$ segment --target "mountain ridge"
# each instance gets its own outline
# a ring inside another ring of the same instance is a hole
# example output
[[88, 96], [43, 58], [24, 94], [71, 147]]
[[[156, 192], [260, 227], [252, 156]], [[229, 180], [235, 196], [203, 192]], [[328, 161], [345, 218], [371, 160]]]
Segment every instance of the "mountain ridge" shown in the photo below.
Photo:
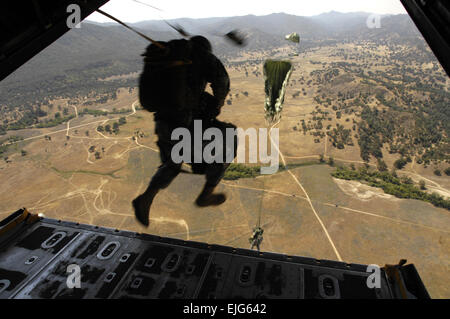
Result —
[[[67, 87], [84, 94], [88, 88], [97, 89], [105, 84], [97, 79], [116, 75], [137, 72], [142, 68], [142, 53], [149, 42], [119, 25], [92, 23], [84, 21], [79, 29], [71, 30], [0, 83], [0, 105], [6, 105], [37, 101], [46, 96], [58, 96]], [[215, 54], [225, 61], [231, 57], [236, 57], [248, 51], [270, 51], [286, 45], [295, 45], [283, 39], [285, 35], [294, 32], [299, 33], [301, 38], [300, 51], [327, 43], [334, 43], [345, 40], [404, 41], [419, 41], [424, 42], [408, 15], [393, 15], [382, 18], [382, 29], [370, 29], [365, 25], [366, 13], [343, 13], [331, 12], [312, 17], [305, 17], [281, 13], [277, 13], [261, 16], [251, 15], [220, 18], [190, 19], [186, 18], [169, 20], [170, 24], [180, 24], [188, 33], [205, 35], [211, 40]], [[152, 20], [131, 25], [156, 40], [166, 40], [182, 37], [162, 20]], [[222, 36], [235, 28], [249, 36], [246, 47], [234, 47]], [[335, 23], [336, 28], [330, 28], [330, 23]], [[340, 17], [332, 22], [331, 17]], [[29, 93], [30, 91], [42, 93]]]

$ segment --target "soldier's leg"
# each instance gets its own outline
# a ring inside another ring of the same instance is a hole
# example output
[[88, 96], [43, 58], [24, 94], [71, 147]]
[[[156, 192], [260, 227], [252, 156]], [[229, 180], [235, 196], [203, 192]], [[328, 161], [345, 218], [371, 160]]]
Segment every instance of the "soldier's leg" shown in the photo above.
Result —
[[[222, 122], [216, 120], [212, 123], [212, 127], [216, 127], [220, 129], [224, 138], [223, 153], [224, 158], [222, 163], [217, 163], [205, 164], [206, 168], [205, 170], [206, 180], [205, 186], [196, 201], [196, 204], [201, 207], [210, 206], [216, 206], [221, 204], [226, 201], [226, 195], [221, 193], [217, 194], [213, 194], [215, 187], [219, 184], [223, 177], [226, 170], [233, 160], [236, 155], [237, 147], [237, 137], [235, 134], [232, 140], [232, 145], [227, 145], [226, 133], [226, 128], [237, 129], [234, 125]], [[229, 157], [230, 151], [232, 155]]]
[[145, 226], [149, 226], [149, 211], [154, 198], [160, 190], [168, 187], [173, 180], [180, 172], [182, 164], [174, 163], [171, 158], [171, 151], [174, 144], [171, 140], [171, 134], [172, 128], [167, 123], [161, 122], [157, 122], [155, 131], [158, 136], [158, 140], [157, 144], [160, 150], [160, 155], [162, 163], [151, 180], [145, 192], [132, 201], [135, 212], [135, 215], [138, 221]]
[[219, 183], [223, 176], [225, 171], [223, 163], [222, 165], [207, 164], [206, 173], [206, 182], [204, 186], [202, 191], [196, 200], [197, 206], [203, 207], [212, 206], [216, 206], [220, 205], [226, 201], [226, 197], [224, 193], [214, 194], [213, 193], [216, 187]]

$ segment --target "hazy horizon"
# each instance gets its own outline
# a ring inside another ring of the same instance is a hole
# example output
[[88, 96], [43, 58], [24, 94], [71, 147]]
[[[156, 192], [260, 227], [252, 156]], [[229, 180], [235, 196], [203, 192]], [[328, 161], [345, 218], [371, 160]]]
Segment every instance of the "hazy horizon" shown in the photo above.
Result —
[[[151, 21], [162, 21], [166, 20], [169, 21], [181, 19], [203, 20], [206, 19], [217, 19], [237, 17], [254, 16], [261, 17], [268, 16], [274, 14], [283, 14], [301, 17], [311, 18], [325, 14], [333, 13], [346, 14], [356, 14], [358, 13], [370, 15], [371, 14], [376, 14], [378, 13], [358, 11], [350, 12], [341, 12], [334, 10], [329, 11], [309, 16], [296, 15], [291, 13], [281, 12], [276, 12], [265, 14], [258, 15], [256, 14], [249, 14], [230, 16], [215, 16], [200, 18], [195, 18], [185, 17], [165, 19], [160, 18], [140, 20], [138, 21], [130, 21], [122, 20], [123, 22], [134, 24]], [[119, 24], [116, 22], [108, 19], [106, 19], [110, 21], [98, 21], [88, 18], [83, 21], [88, 22], [102, 24]], [[379, 15], [390, 15], [407, 14], [406, 12], [404, 13], [382, 13]]]
[[[217, 1], [214, 2], [202, 0], [195, 0], [188, 3], [177, 0], [170, 1], [150, 0], [112, 0], [100, 8], [121, 20], [131, 23], [135, 23], [152, 20], [167, 20], [187, 18], [189, 19], [222, 18], [251, 15], [262, 16], [278, 13], [283, 13], [291, 15], [309, 17], [331, 12], [348, 13], [402, 14], [406, 14], [406, 11], [399, 0], [381, 0], [373, 1], [347, 0], [339, 2], [328, 0], [321, 0], [314, 2], [306, 2], [302, 0], [294, 2], [286, 0], [280, 0], [274, 3], [266, 1], [246, 1], [230, 0], [225, 3]], [[111, 20], [98, 13], [92, 13], [86, 20], [92, 22], [103, 23], [112, 22]]]

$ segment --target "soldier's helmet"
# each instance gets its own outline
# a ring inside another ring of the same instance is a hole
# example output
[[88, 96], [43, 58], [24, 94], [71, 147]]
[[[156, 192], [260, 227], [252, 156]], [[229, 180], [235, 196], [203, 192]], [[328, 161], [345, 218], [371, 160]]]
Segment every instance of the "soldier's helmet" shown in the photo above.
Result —
[[209, 40], [202, 36], [198, 35], [197, 36], [191, 37], [190, 40], [193, 44], [195, 48], [201, 49], [210, 52], [212, 52], [212, 47], [210, 42], [209, 41]]

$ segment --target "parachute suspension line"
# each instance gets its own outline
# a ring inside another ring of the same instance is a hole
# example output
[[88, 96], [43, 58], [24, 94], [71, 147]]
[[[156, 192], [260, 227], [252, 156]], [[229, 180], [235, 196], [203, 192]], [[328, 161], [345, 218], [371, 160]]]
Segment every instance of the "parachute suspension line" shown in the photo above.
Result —
[[[262, 192], [259, 210], [258, 213], [257, 221], [256, 226], [253, 228], [252, 237], [248, 239], [251, 245], [250, 249], [252, 249], [256, 246], [257, 250], [260, 251], [260, 246], [262, 242], [263, 238], [262, 239], [263, 230], [262, 230], [265, 225], [267, 225], [267, 223], [263, 226], [261, 226], [261, 222], [262, 208], [264, 197], [265, 192]], [[265, 189], [265, 185], [263, 185], [263, 189]]]
[[[224, 35], [211, 30], [206, 32], [208, 33], [208, 34], [220, 37], [226, 36], [224, 37], [229, 40], [235, 44], [239, 46], [245, 46], [246, 44], [246, 40], [243, 34], [240, 34], [237, 30], [233, 30]], [[182, 36], [187, 38], [193, 36], [189, 33], [180, 25], [179, 24], [173, 25], [170, 23], [160, 15], [158, 16], [168, 25]], [[136, 0], [130, 0], [132, 1], [151, 8], [164, 13], [165, 11], [161, 9], [146, 3]]]
[[[264, 196], [265, 192], [262, 192], [262, 194], [260, 204], [258, 215], [257, 227], [260, 228], [261, 224], [262, 207], [263, 205]], [[263, 180], [263, 188], [265, 191], [265, 184]]]
[[140, 36], [147, 40], [153, 44], [161, 48], [164, 48], [164, 46], [158, 42], [154, 40], [140, 32], [129, 26], [123, 22], [109, 14], [99, 9], [96, 10], [96, 11], [101, 14], [113, 20], [122, 25], [128, 29], [134, 32]]
[[[175, 26], [170, 23], [160, 15], [158, 16], [168, 25], [180, 34], [185, 37], [190, 37], [191, 35], [187, 32], [178, 24]], [[132, 1], [151, 8], [161, 12], [165, 12], [165, 11], [149, 4], [136, 0], [130, 0]]]
[[140, 4], [147, 6], [159, 11], [164, 12], [163, 10], [149, 4], [136, 0], [131, 0], [133, 1]]

